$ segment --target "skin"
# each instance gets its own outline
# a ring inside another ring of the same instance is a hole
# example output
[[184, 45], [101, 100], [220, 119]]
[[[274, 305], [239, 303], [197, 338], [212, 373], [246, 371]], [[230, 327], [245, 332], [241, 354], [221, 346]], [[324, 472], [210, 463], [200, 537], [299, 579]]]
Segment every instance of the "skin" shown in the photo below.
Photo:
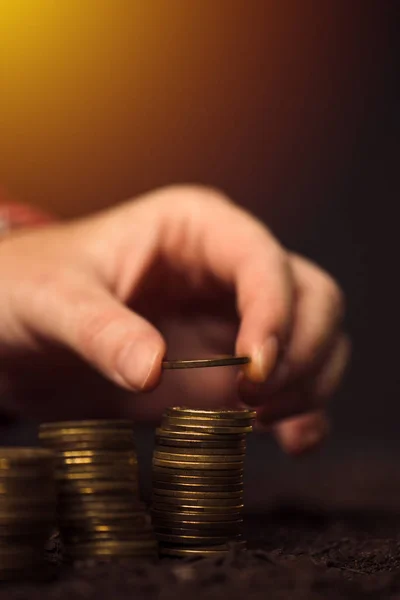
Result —
[[[318, 446], [328, 433], [327, 402], [340, 384], [349, 356], [350, 344], [342, 329], [344, 298], [336, 282], [316, 265], [285, 250], [262, 223], [214, 189], [181, 186], [162, 189], [84, 219], [28, 230], [19, 230], [3, 239], [0, 245], [0, 305], [3, 311], [0, 326], [0, 355], [3, 383], [13, 391], [13, 408], [40, 418], [54, 418], [122, 415], [150, 421], [158, 420], [164, 407], [172, 403], [209, 407], [250, 406], [257, 408], [257, 429], [272, 431], [285, 450], [296, 455]], [[161, 362], [166, 354], [171, 358], [192, 358], [234, 352], [251, 356], [251, 364], [240, 370], [227, 368], [161, 373]]]

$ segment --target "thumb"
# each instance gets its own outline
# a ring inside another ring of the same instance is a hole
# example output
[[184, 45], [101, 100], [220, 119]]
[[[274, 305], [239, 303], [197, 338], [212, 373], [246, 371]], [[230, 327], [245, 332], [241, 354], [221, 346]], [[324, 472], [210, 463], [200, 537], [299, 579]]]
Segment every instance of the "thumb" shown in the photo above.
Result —
[[30, 330], [34, 329], [38, 334], [66, 346], [95, 367], [107, 377], [122, 387], [135, 391], [146, 391], [152, 389], [159, 381], [161, 374], [161, 363], [166, 350], [166, 344], [160, 332], [144, 318], [124, 306], [107, 291], [96, 284], [87, 281], [62, 286], [62, 290], [56, 285], [51, 289], [42, 290], [29, 305], [29, 312], [26, 316]]

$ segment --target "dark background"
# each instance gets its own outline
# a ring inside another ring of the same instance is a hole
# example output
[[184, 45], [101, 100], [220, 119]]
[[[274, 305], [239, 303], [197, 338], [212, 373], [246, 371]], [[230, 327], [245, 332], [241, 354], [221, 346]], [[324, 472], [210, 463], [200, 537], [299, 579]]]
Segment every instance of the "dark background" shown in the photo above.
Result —
[[[15, 195], [68, 217], [83, 214], [155, 187], [174, 182], [195, 182], [218, 187], [263, 218], [286, 245], [307, 255], [329, 270], [341, 283], [348, 298], [348, 327], [355, 343], [353, 361], [346, 383], [331, 406], [335, 427], [331, 444], [311, 462], [323, 471], [331, 451], [376, 458], [385, 446], [397, 450], [400, 388], [397, 343], [400, 322], [397, 253], [398, 223], [395, 210], [399, 193], [398, 164], [399, 156], [397, 38], [396, 1], [253, 2], [131, 2], [118, 1], [92, 3], [61, 3], [46, 12], [42, 26], [40, 13], [24, 17], [31, 26], [25, 32], [22, 15], [11, 21], [17, 29], [0, 42], [1, 109], [0, 164], [1, 181]], [[262, 475], [267, 462], [286, 468], [292, 481], [301, 476], [304, 462], [293, 464], [280, 457], [271, 442], [253, 441], [251, 477]]]

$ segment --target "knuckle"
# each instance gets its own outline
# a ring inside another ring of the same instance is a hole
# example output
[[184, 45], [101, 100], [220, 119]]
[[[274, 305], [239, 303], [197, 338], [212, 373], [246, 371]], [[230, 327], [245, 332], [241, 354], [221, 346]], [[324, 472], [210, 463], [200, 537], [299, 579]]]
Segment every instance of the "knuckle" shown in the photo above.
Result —
[[219, 204], [231, 204], [232, 202], [229, 197], [220, 190], [216, 188], [194, 184], [192, 185], [174, 185], [163, 188], [161, 192], [168, 203], [172, 199], [177, 203], [184, 206], [192, 205], [193, 206], [204, 205], [205, 203], [214, 205]]
[[105, 336], [110, 328], [116, 321], [114, 311], [103, 311], [96, 314], [88, 316], [86, 315], [82, 317], [78, 326], [77, 337], [77, 343], [83, 353], [92, 357], [97, 356], [100, 350], [100, 339]]

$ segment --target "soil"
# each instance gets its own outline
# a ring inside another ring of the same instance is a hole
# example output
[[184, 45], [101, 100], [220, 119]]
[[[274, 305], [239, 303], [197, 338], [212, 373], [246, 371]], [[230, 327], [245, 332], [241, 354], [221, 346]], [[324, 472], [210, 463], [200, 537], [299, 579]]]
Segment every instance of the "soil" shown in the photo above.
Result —
[[232, 552], [224, 558], [198, 559], [163, 559], [151, 562], [124, 561], [116, 563], [96, 563], [90, 561], [73, 566], [67, 565], [57, 567], [52, 582], [32, 584], [3, 584], [0, 588], [0, 600], [76, 600], [142, 598], [150, 600], [189, 597], [193, 600], [201, 599], [214, 600], [228, 597], [232, 600], [266, 598], [270, 600], [293, 600], [400, 599], [400, 514], [356, 511], [327, 512], [314, 509], [303, 509], [293, 506], [282, 506], [263, 514], [248, 514], [246, 520], [246, 533], [249, 549], [244, 552]]
[[[224, 558], [196, 559], [162, 559], [152, 562], [124, 561], [116, 563], [102, 563], [88, 562], [77, 565], [54, 566], [53, 580], [44, 583], [0, 584], [0, 600], [174, 600], [188, 598], [192, 600], [258, 600], [348, 600], [400, 600], [400, 478], [398, 473], [399, 441], [389, 447], [388, 440], [373, 447], [371, 440], [356, 452], [341, 440], [339, 445], [304, 462], [288, 462], [263, 441], [256, 438], [250, 443], [246, 490], [245, 536], [248, 542], [248, 551], [237, 553], [233, 551]], [[149, 466], [153, 441], [151, 436], [141, 441], [142, 487], [145, 495], [150, 491]], [[26, 444], [27, 434], [20, 438], [13, 432], [14, 443]], [[49, 557], [58, 558], [55, 550]]]

